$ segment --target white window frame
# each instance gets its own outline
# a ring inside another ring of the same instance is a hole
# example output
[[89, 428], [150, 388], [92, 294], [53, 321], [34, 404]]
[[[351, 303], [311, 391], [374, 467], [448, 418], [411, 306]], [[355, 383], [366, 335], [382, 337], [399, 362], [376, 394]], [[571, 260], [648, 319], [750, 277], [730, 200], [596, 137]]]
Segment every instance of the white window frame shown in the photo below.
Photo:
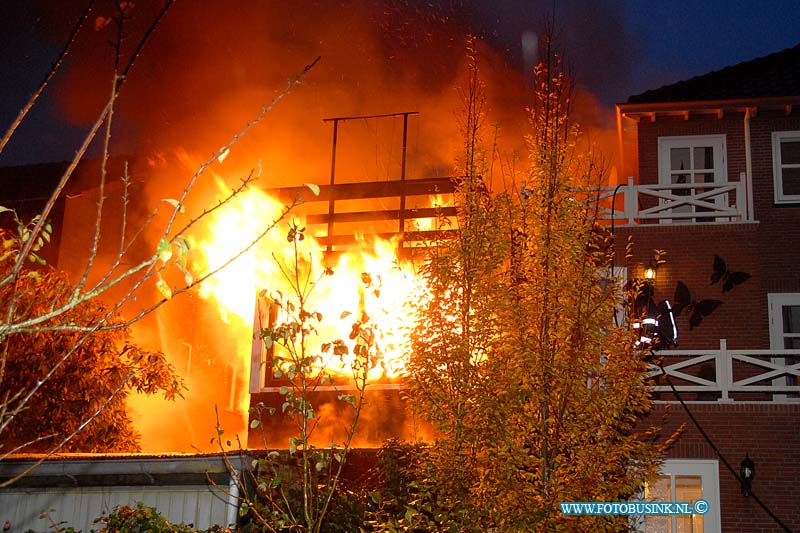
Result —
[[800, 164], [783, 165], [781, 161], [781, 153], [780, 148], [781, 144], [784, 140], [789, 139], [800, 141], [800, 131], [776, 131], [772, 133], [772, 152], [773, 166], [774, 188], [774, 202], [777, 204], [796, 204], [800, 203], [800, 195], [791, 195], [783, 193], [783, 179], [782, 174], [783, 168], [800, 168]]
[[[768, 293], [768, 308], [770, 343], [770, 349], [775, 350], [784, 350], [783, 315], [782, 307], [789, 305], [793, 306], [795, 305], [800, 306], [800, 293]], [[783, 394], [774, 394], [774, 401], [787, 402], [795, 402], [800, 401], [800, 398]], [[772, 381], [773, 385], [779, 386], [795, 384], [790, 378], [785, 376], [777, 378]], [[771, 358], [773, 363], [782, 365], [786, 364], [786, 358], [782, 357]]]
[[[714, 184], [724, 184], [728, 182], [727, 169], [726, 134], [714, 134], [712, 135], [675, 136], [666, 136], [658, 137], [658, 180], [660, 185], [672, 185], [672, 170], [670, 166], [670, 150], [674, 148], [687, 148], [691, 149], [704, 146], [712, 146], [714, 150], [714, 166], [713, 170]], [[723, 206], [727, 205], [727, 194], [714, 197], [713, 201], [716, 205]], [[667, 223], [694, 222], [695, 219], [665, 219], [661, 222]], [[694, 172], [698, 169], [687, 169], [687, 173]], [[696, 211], [692, 205], [691, 212]], [[708, 218], [700, 220], [713, 220]]]
[[[720, 495], [719, 484], [719, 466], [717, 460], [703, 459], [665, 459], [659, 476], [669, 476], [671, 480], [670, 487], [672, 492], [671, 501], [675, 501], [675, 487], [674, 480], [675, 476], [697, 476], [701, 477], [702, 493], [702, 499], [708, 502], [708, 511], [703, 517], [703, 533], [721, 533]], [[642, 516], [632, 517], [632, 524], [634, 530], [643, 533], [648, 533]], [[677, 533], [677, 517], [672, 517], [672, 532]]]
[[622, 326], [626, 324], [626, 310], [624, 288], [628, 280], [628, 268], [624, 266], [614, 266], [613, 269], [610, 267], [598, 271], [600, 281], [603, 282], [614, 284], [619, 292], [619, 297], [615, 305], [614, 312], [612, 319], [612, 326]]

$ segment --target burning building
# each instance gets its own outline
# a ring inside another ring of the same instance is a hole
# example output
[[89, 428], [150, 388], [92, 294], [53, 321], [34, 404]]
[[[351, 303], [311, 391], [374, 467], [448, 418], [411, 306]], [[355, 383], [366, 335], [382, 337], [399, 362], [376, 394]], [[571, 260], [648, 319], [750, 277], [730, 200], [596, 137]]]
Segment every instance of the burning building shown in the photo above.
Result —
[[[259, 183], [213, 214], [191, 240], [191, 270], [201, 276], [227, 262], [279, 217], [282, 207], [301, 193], [306, 200], [304, 210], [291, 213], [289, 218], [307, 231], [319, 269], [334, 268], [337, 280], [350, 279], [351, 286], [335, 286], [325, 296], [325, 317], [355, 316], [365, 304], [364, 274], [382, 294], [378, 308], [403, 316], [401, 301], [413, 288], [413, 264], [401, 260], [415, 255], [414, 242], [423, 242], [430, 219], [453, 212], [446, 196], [452, 191], [451, 170], [460, 139], [454, 112], [460, 106], [459, 84], [466, 61], [460, 27], [392, 8], [380, 13], [360, 2], [346, 7], [320, 3], [312, 18], [291, 6], [274, 5], [244, 20], [188, 5], [175, 6], [173, 30], [157, 33], [152, 46], [164, 53], [143, 56], [139, 67], [149, 74], [131, 80], [118, 104], [127, 127], [116, 136], [125, 152], [136, 153], [128, 169], [142, 205], [153, 205], [179, 196], [183, 184], [176, 176], [190, 176], [222, 143], [248, 119], [244, 114], [270, 100], [274, 88], [324, 48], [323, 59], [294, 93], [292, 105], [275, 107], [265, 126], [238, 142], [228, 154], [206, 169], [210, 180], [187, 203], [187, 217], [219, 202], [242, 175], [259, 174]], [[140, 398], [131, 402], [146, 451], [214, 451], [221, 427], [227, 435], [240, 434], [244, 445], [262, 444], [255, 431], [246, 439], [248, 406], [277, 406], [284, 382], [272, 372], [275, 355], [257, 334], [272, 322], [269, 297], [280, 288], [273, 254], [287, 247], [286, 227], [277, 227], [264, 242], [205, 283], [200, 291], [173, 302], [136, 325], [136, 341], [162, 349], [186, 379], [191, 392], [185, 402], [168, 403]], [[359, 445], [376, 445], [388, 436], [416, 437], [421, 430], [404, 404], [396, 377], [403, 363], [386, 349], [383, 364], [377, 365]], [[478, 42], [489, 103], [506, 133], [521, 128], [526, 89], [523, 77], [506, 66], [498, 53]], [[91, 185], [76, 185], [62, 204], [60, 243], [56, 265], [66, 270], [80, 271], [79, 260], [91, 233], [91, 217], [98, 193]], [[84, 124], [98, 108], [88, 87], [100, 77], [91, 60], [71, 69], [61, 97], [66, 116]], [[334, 407], [324, 408], [320, 439], [337, 441], [338, 413]], [[333, 406], [346, 381], [320, 392], [321, 405]], [[348, 334], [353, 319], [346, 317], [334, 337]], [[134, 226], [148, 217], [146, 212], [128, 211]], [[286, 435], [277, 433], [267, 445], [285, 445]], [[120, 222], [108, 217], [109, 235]], [[391, 323], [386, 332], [402, 330], [402, 324]], [[152, 286], [142, 299], [159, 296]], [[198, 38], [197, 28], [214, 28]], [[100, 49], [88, 51], [90, 57], [104, 54]], [[196, 49], [183, 45], [200, 40]]]
[[[173, 6], [138, 61], [118, 100], [117, 121], [111, 152], [137, 154], [127, 158], [134, 199], [127, 214], [129, 229], [147, 220], [147, 209], [179, 196], [186, 176], [194, 172], [207, 153], [215, 151], [285, 84], [286, 80], [319, 54], [323, 57], [286, 100], [271, 110], [263, 124], [238, 141], [224, 160], [208, 168], [209, 180], [187, 200], [186, 213], [197, 213], [216, 202], [241, 177], [259, 171], [258, 187], [242, 195], [233, 209], [218, 212], [211, 226], [199, 228], [192, 243], [192, 267], [199, 275], [217, 267], [273, 216], [269, 211], [281, 206], [262, 192], [311, 184], [328, 185], [331, 170], [330, 135], [338, 122], [323, 123], [325, 117], [377, 115], [398, 110], [420, 111], [338, 123], [335, 184], [345, 187], [357, 182], [372, 182], [375, 190], [394, 180], [418, 184], [420, 179], [449, 177], [458, 144], [456, 112], [460, 98], [457, 90], [465, 62], [463, 20], [389, 3], [383, 7], [355, 1], [345, 6], [321, 1], [305, 12], [284, 5], [220, 7]], [[273, 263], [269, 244], [261, 254], [256, 250], [204, 285], [200, 292], [179, 299], [137, 324], [136, 341], [164, 352], [187, 381], [190, 391], [186, 401], [169, 404], [142, 398], [131, 403], [147, 451], [208, 449], [215, 433], [214, 406], [218, 408], [227, 434], [243, 432], [246, 426], [255, 293], [271, 287], [271, 274], [253, 268]], [[111, 50], [80, 34], [71, 55], [82, 58], [51, 83], [60, 112], [74, 127], [90, 124], [103, 104]], [[84, 178], [72, 184], [53, 221], [59, 241], [49, 263], [79, 276], [90, 238], [96, 196], [95, 169], [83, 165]], [[396, 191], [367, 203], [355, 189], [336, 201], [337, 240], [357, 232], [388, 237], [410, 221], [396, 219], [366, 223], [351, 213], [435, 208], [428, 203], [411, 203], [416, 191]], [[499, 53], [478, 42], [479, 54], [486, 59], [487, 90], [494, 112], [509, 132], [525, 119], [516, 112], [523, 107], [525, 89], [522, 76], [506, 65]], [[144, 30], [160, 6], [137, 2], [127, 28], [131, 36]], [[103, 235], [114, 235], [122, 208], [116, 195], [105, 215]], [[45, 24], [75, 16], [65, 6], [42, 12]], [[316, 217], [326, 216], [330, 206], [322, 202], [321, 212], [305, 212], [303, 225], [319, 225]], [[100, 36], [106, 29], [108, 6], [97, 6], [96, 26]], [[324, 256], [341, 250], [341, 242], [321, 244]], [[102, 244], [98, 272], [114, 246]], [[145, 233], [145, 237], [156, 247], [158, 237]], [[138, 302], [158, 295], [152, 288]], [[122, 175], [122, 164], [111, 171], [114, 176]], [[352, 266], [357, 280], [363, 266]], [[274, 238], [286, 242], [279, 228]]]

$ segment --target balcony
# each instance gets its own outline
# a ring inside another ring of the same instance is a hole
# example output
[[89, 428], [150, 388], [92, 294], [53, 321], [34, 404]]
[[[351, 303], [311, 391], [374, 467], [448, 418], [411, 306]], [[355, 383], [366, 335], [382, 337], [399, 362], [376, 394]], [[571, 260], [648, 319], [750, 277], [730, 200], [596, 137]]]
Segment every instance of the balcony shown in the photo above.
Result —
[[742, 176], [740, 180], [723, 183], [696, 183], [661, 185], [637, 185], [631, 177], [626, 184], [615, 187], [603, 187], [595, 193], [599, 206], [599, 217], [604, 220], [613, 220], [619, 225], [719, 223], [732, 223], [753, 222], [753, 216], [748, 207], [747, 180]]
[[[663, 358], [660, 366], [652, 365], [649, 375], [654, 384], [654, 395], [657, 402], [678, 402], [675, 390], [685, 402], [716, 402], [720, 403], [751, 402], [791, 403], [800, 402], [800, 349], [784, 350], [730, 350], [725, 339], [721, 339], [719, 349], [705, 350], [659, 350], [658, 355]], [[666, 372], [675, 389], [664, 378]]]

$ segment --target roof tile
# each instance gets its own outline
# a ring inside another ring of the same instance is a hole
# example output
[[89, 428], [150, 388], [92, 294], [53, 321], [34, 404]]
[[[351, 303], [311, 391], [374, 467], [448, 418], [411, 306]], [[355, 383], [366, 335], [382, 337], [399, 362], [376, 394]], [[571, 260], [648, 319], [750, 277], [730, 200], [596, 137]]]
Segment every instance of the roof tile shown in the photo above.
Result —
[[647, 103], [734, 100], [796, 96], [800, 96], [800, 43], [794, 47], [790, 48], [689, 79], [631, 96], [626, 103]]

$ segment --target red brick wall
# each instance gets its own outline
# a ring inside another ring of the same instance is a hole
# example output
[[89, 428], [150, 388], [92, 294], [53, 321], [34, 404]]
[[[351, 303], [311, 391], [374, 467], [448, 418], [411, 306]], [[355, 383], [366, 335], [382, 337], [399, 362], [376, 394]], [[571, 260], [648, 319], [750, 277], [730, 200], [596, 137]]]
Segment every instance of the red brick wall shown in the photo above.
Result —
[[[677, 280], [685, 282], [696, 299], [718, 299], [724, 303], [691, 332], [686, 315], [679, 318], [680, 333], [679, 349], [716, 348], [720, 338], [728, 339], [728, 347], [735, 349], [756, 349], [770, 347], [767, 294], [773, 292], [800, 292], [800, 206], [775, 206], [774, 198], [771, 132], [800, 130], [800, 114], [760, 110], [750, 121], [753, 195], [756, 222], [743, 224], [652, 225], [619, 228], [616, 236], [618, 262], [625, 264], [622, 250], [629, 234], [635, 239], [634, 256], [627, 263], [629, 277], [639, 277], [656, 249], [666, 250], [667, 263], [659, 268], [655, 285], [657, 299], [672, 298]], [[753, 492], [792, 529], [800, 529], [800, 509], [798, 505], [800, 470], [800, 404], [693, 404], [689, 407], [721, 452], [737, 468], [747, 452], [757, 465]], [[698, 115], [686, 120], [681, 117], [658, 117], [655, 121], [643, 120], [638, 124], [640, 183], [658, 183], [657, 139], [662, 136], [726, 134], [726, 156], [728, 179], [734, 181], [746, 170], [743, 113], [725, 113], [722, 119], [712, 115]], [[780, 531], [779, 527], [752, 499], [741, 496], [739, 484], [720, 460], [720, 494], [723, 531]], [[718, 458], [716, 453], [692, 424], [680, 405], [672, 404], [667, 415], [667, 431], [686, 421], [686, 430], [668, 454], [672, 458]], [[750, 272], [752, 279], [723, 294], [719, 285], [709, 285], [715, 253], [725, 259], [730, 270]], [[646, 422], [657, 423], [667, 406], [661, 404]]]
[[701, 115], [687, 120], [681, 117], [658, 117], [654, 122], [647, 119], [640, 120], [638, 128], [639, 150], [639, 177], [642, 184], [653, 184], [658, 183], [658, 137], [671, 136], [710, 135], [726, 134], [727, 164], [728, 180], [737, 180], [740, 173], [746, 171], [744, 144], [744, 136], [743, 113], [727, 113], [722, 118], [718, 118], [714, 115]]
[[774, 201], [774, 189], [771, 132], [776, 131], [800, 131], [800, 113], [796, 112], [788, 115], [781, 111], [760, 112], [752, 119], [751, 127], [752, 160], [754, 185], [753, 191], [755, 214], [760, 226], [759, 253], [764, 271], [768, 274], [764, 281], [765, 290], [772, 292], [800, 292], [800, 210], [800, 205], [785, 205], [775, 206]]
[[[737, 472], [746, 453], [754, 461], [756, 473], [753, 483], [753, 491], [770, 510], [791, 530], [800, 530], [800, 505], [798, 505], [800, 470], [800, 404], [735, 404], [729, 405], [691, 404], [689, 408], [704, 430]], [[738, 482], [720, 459], [719, 465], [720, 507], [723, 531], [764, 532], [781, 531], [779, 527], [753, 499], [742, 496]], [[719, 459], [717, 454], [691, 422], [679, 404], [660, 404], [644, 423], [660, 424], [663, 416], [667, 416], [663, 434], [667, 435], [686, 421], [685, 430], [676, 444], [668, 451], [668, 458], [686, 458]]]
[[[431, 441], [433, 433], [430, 425], [417, 417], [404, 399], [405, 392], [398, 389], [381, 390], [374, 386], [367, 388], [364, 404], [358, 423], [355, 438], [352, 445], [359, 448], [378, 448], [389, 438], [397, 438], [411, 442], [423, 439]], [[342, 444], [346, 439], [345, 429], [352, 419], [353, 409], [349, 403], [337, 398], [342, 391], [321, 388], [309, 398], [318, 416], [311, 443], [324, 448], [331, 442]], [[286, 418], [281, 414], [284, 396], [275, 391], [251, 394], [250, 406], [254, 407], [260, 403], [277, 411], [272, 417], [266, 414], [262, 417], [263, 427], [254, 428], [249, 425], [247, 448], [288, 448], [288, 438], [299, 436], [297, 428], [286, 422]], [[250, 421], [257, 416], [251, 412]], [[356, 391], [344, 391], [351, 395]]]
[[[620, 264], [627, 265], [629, 278], [642, 276], [643, 267], [652, 259], [654, 249], [666, 250], [666, 263], [659, 266], [655, 282], [656, 302], [666, 298], [673, 303], [677, 281], [682, 281], [689, 289], [694, 300], [715, 299], [724, 302], [710, 315], [696, 328], [690, 331], [688, 311], [678, 317], [679, 334], [678, 347], [689, 349], [713, 349], [719, 347], [719, 338], [728, 339], [728, 348], [737, 349], [769, 348], [769, 332], [766, 291], [762, 284], [765, 275], [762, 269], [759, 241], [759, 226], [752, 224], [720, 225], [697, 224], [693, 225], [663, 225], [618, 229], [616, 239]], [[719, 283], [710, 285], [715, 253], [723, 258], [730, 269], [750, 273], [752, 278], [724, 294]], [[634, 256], [626, 262], [620, 251], [629, 234], [634, 236]]]
[[771, 135], [772, 131], [800, 131], [800, 113], [793, 113], [788, 115], [782, 111], [765, 111], [757, 113], [752, 119], [750, 127], [751, 135], [753, 178], [755, 183], [759, 186], [754, 186], [754, 201], [759, 219], [767, 215], [773, 205], [774, 197], [773, 180], [772, 143]]
[[[769, 348], [767, 292], [800, 292], [800, 205], [774, 206], [774, 196], [771, 131], [800, 130], [800, 112], [787, 113], [781, 111], [759, 111], [750, 121], [755, 223], [735, 224], [649, 225], [617, 229], [617, 253], [619, 264], [625, 264], [623, 250], [627, 235], [633, 235], [636, 255], [627, 264], [630, 277], [641, 276], [643, 266], [649, 262], [655, 249], [666, 250], [667, 263], [659, 268], [656, 286], [658, 299], [673, 298], [676, 282], [682, 281], [690, 288], [694, 299], [720, 299], [724, 303], [694, 331], [689, 331], [688, 317], [680, 317], [681, 335], [679, 345], [683, 348], [717, 348], [719, 338], [728, 338], [730, 349]], [[658, 183], [658, 136], [726, 134], [728, 180], [735, 180], [746, 170], [743, 113], [726, 112], [721, 119], [714, 115], [695, 115], [686, 120], [681, 117], [659, 117], [654, 121], [641, 119], [638, 130], [640, 183]], [[749, 272], [753, 278], [723, 295], [719, 286], [709, 285], [715, 253], [723, 258], [731, 270]]]

